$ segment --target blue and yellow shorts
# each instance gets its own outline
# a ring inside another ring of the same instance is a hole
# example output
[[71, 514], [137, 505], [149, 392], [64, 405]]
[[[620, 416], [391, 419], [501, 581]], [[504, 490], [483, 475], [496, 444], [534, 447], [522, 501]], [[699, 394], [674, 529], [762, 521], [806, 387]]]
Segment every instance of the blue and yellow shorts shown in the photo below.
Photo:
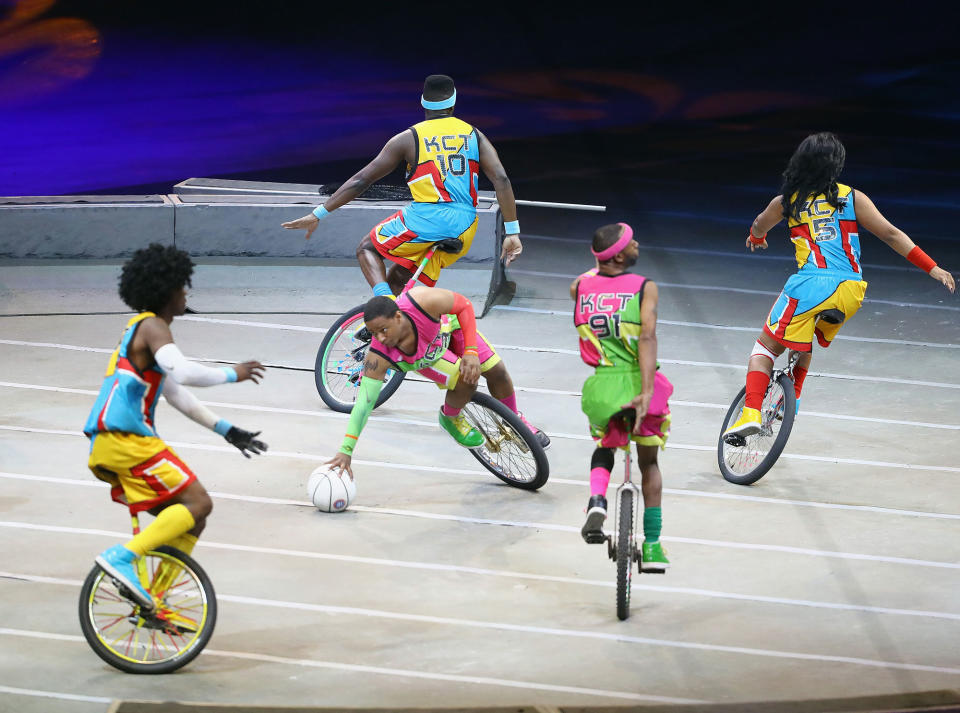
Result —
[[824, 321], [817, 322], [817, 316], [825, 310], [836, 309], [843, 311], [847, 320], [861, 308], [868, 282], [852, 279], [844, 279], [835, 275], [807, 274], [800, 272], [789, 278], [771, 310], [764, 328], [766, 334], [787, 348], [803, 352], [811, 351], [814, 335], [822, 347], [828, 347], [837, 334], [842, 324], [831, 324]]
[[111, 495], [113, 500], [128, 507], [133, 514], [143, 512], [163, 503], [195, 481], [197, 477], [184, 462], [159, 438], [119, 432], [101, 432], [92, 437], [88, 466], [97, 477], [111, 485]]
[[450, 234], [441, 234], [433, 240], [423, 239], [406, 225], [402, 211], [398, 211], [371, 229], [370, 238], [379, 254], [385, 258], [415, 273], [421, 259], [434, 241], [452, 238], [460, 238], [463, 242], [463, 248], [456, 254], [439, 251], [435, 252], [421, 274], [419, 280], [430, 287], [435, 285], [442, 268], [451, 265], [469, 251], [478, 226], [478, 221], [476, 217], [466, 230], [451, 227]]

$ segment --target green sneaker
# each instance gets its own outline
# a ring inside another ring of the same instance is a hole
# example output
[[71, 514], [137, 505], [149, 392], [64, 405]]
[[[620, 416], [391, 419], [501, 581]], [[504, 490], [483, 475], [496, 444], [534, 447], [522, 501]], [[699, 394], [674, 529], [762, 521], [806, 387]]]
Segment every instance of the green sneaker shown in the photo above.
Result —
[[438, 420], [440, 425], [461, 445], [467, 448], [475, 448], [483, 444], [485, 440], [484, 436], [467, 422], [462, 413], [455, 418], [448, 417], [440, 410]]
[[641, 561], [641, 572], [663, 573], [671, 565], [660, 542], [653, 543], [647, 542], [643, 542], [642, 546]]

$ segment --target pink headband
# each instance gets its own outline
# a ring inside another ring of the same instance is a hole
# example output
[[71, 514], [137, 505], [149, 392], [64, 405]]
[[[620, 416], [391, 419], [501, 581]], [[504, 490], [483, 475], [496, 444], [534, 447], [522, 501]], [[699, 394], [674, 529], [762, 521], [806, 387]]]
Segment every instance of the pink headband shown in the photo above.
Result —
[[613, 245], [602, 251], [598, 252], [591, 249], [591, 251], [598, 261], [602, 262], [612, 259], [629, 245], [633, 238], [633, 232], [630, 226], [622, 222], [618, 223], [623, 229], [623, 234]]

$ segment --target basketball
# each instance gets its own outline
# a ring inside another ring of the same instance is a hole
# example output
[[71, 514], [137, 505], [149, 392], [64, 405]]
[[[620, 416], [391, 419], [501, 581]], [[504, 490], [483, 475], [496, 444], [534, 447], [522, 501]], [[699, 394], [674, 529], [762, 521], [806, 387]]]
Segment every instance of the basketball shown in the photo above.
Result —
[[338, 471], [331, 470], [328, 466], [324, 465], [315, 469], [308, 478], [307, 493], [313, 504], [320, 510], [324, 512], [341, 512], [348, 508], [356, 494], [356, 484], [346, 472], [341, 476]]

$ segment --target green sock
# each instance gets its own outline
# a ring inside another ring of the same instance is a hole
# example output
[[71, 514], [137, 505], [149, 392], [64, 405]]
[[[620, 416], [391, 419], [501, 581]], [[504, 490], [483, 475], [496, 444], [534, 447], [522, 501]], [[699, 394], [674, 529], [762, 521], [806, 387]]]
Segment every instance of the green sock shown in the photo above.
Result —
[[650, 543], [655, 543], [659, 541], [662, 525], [662, 514], [661, 507], [649, 507], [645, 508], [643, 518], [643, 524], [645, 540]]

